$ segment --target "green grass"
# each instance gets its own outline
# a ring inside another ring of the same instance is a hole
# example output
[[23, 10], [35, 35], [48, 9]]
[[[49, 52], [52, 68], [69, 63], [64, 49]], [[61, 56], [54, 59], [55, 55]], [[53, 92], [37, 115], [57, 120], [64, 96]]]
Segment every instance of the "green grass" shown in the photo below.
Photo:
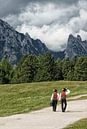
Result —
[[83, 96], [81, 97], [77, 98], [79, 99], [71, 99], [74, 100], [86, 100], [87, 98], [87, 96]]
[[87, 96], [83, 96], [85, 97], [81, 97], [80, 100], [83, 100], [87, 99]]
[[76, 82], [62, 81], [57, 81], [53, 82], [41, 82], [35, 83], [19, 84], [14, 84], [4, 85], [0, 85], [0, 116], [5, 116], [15, 114], [22, 113], [26, 113], [31, 111], [40, 109], [46, 107], [48, 107], [50, 102], [50, 98], [53, 90], [53, 88], [57, 88], [59, 92], [60, 92], [63, 87], [66, 87], [70, 89], [71, 91], [70, 95], [68, 96], [73, 96], [81, 94], [87, 94], [87, 82], [85, 81], [79, 82], [81, 81]]
[[74, 123], [74, 124], [67, 126], [69, 127], [63, 128], [66, 129], [87, 129], [87, 118], [83, 119]]

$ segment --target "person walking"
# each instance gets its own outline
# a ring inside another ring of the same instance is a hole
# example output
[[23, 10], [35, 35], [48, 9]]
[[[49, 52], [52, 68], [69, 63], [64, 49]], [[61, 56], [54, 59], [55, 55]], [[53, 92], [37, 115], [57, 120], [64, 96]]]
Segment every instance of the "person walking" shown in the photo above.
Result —
[[70, 90], [65, 88], [63, 88], [61, 94], [60, 93], [61, 100], [61, 104], [62, 112], [65, 112], [67, 106], [67, 102], [66, 98], [67, 96], [70, 92]]
[[59, 95], [56, 88], [55, 90], [54, 88], [51, 98], [51, 104], [52, 102], [53, 111], [56, 112], [58, 100], [59, 99]]

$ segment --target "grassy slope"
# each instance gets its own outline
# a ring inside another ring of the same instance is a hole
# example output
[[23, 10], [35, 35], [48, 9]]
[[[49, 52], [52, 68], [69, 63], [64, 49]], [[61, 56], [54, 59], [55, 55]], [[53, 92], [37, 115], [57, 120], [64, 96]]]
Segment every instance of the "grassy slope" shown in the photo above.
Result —
[[66, 129], [87, 129], [87, 118], [85, 119], [83, 119], [79, 121], [74, 123], [74, 124], [67, 126], [69, 127], [63, 128]]
[[50, 101], [50, 97], [52, 93], [53, 88], [57, 88], [59, 92], [60, 92], [63, 87], [66, 87], [70, 89], [71, 91], [71, 92], [70, 96], [79, 95], [79, 94], [83, 94], [87, 93], [87, 82], [83, 81], [84, 82], [72, 82], [64, 81], [60, 81], [58, 82], [41, 82], [37, 83], [23, 84], [0, 85], [0, 116], [4, 116], [14, 114], [28, 112], [39, 109], [49, 106]]

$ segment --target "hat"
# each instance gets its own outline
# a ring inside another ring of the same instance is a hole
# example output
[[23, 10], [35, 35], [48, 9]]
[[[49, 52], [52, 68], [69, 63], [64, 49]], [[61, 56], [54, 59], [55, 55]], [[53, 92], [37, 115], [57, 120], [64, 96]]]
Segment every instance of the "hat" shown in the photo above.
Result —
[[64, 91], [67, 91], [67, 89], [65, 88], [61, 89]]
[[54, 92], [57, 92], [57, 89], [55, 89]]

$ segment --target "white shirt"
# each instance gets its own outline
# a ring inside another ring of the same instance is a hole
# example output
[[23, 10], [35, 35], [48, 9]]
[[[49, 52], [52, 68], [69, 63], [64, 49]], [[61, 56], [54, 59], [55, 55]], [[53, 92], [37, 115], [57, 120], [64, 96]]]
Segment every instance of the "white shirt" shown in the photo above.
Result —
[[69, 91], [71, 90], [67, 89], [66, 94], [67, 95], [71, 92]]

